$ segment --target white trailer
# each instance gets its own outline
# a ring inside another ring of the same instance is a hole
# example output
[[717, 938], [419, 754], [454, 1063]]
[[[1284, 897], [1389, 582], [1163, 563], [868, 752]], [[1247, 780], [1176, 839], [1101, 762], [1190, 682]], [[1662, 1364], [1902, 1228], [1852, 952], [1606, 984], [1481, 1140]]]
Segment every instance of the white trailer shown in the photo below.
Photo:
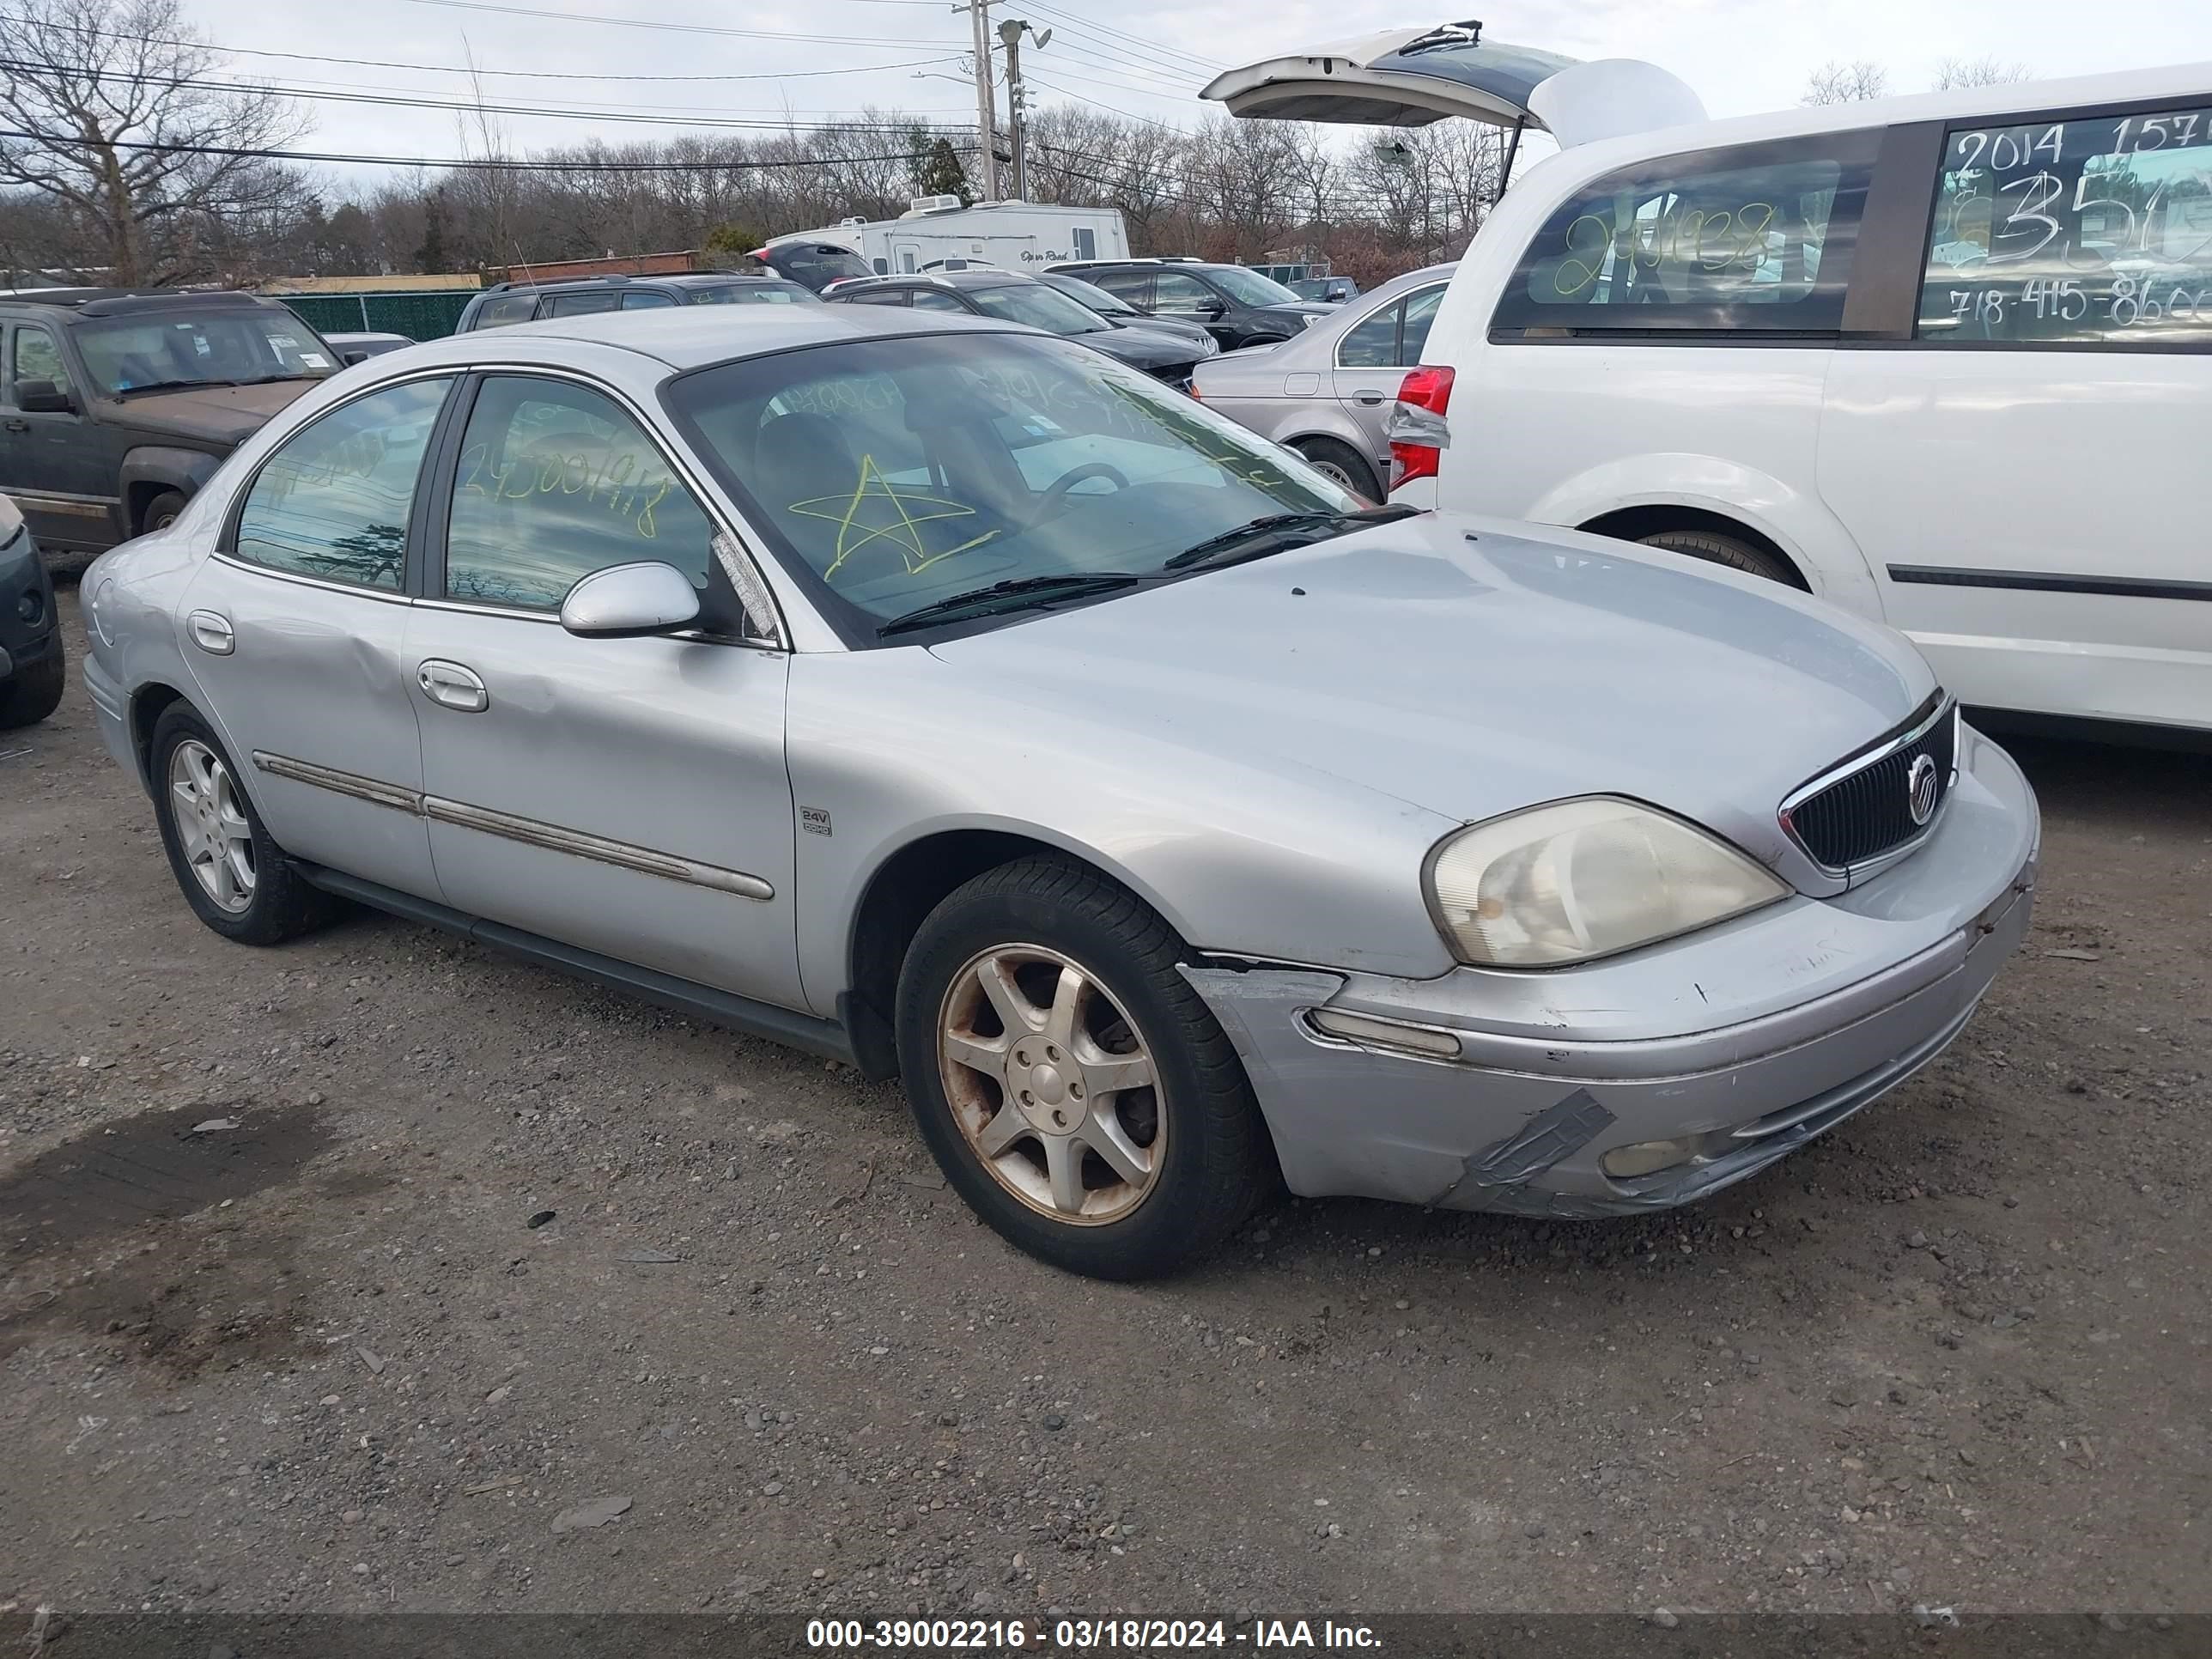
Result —
[[773, 238], [767, 248], [793, 242], [831, 243], [848, 247], [879, 274], [910, 273], [964, 261], [1016, 270], [1037, 270], [1057, 261], [1126, 258], [1129, 247], [1122, 216], [1116, 209], [1042, 204], [1022, 201], [988, 202], [963, 208], [956, 195], [916, 198], [908, 212], [893, 220], [870, 222], [853, 217], [830, 227]]

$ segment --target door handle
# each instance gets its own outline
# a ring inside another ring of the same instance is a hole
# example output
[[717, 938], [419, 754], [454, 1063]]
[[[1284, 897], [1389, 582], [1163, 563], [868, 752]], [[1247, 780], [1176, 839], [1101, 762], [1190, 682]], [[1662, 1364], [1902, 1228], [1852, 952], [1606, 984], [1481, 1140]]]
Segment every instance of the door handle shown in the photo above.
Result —
[[417, 682], [425, 696], [439, 705], [461, 712], [482, 712], [489, 707], [489, 693], [483, 682], [471, 669], [446, 659], [425, 659], [418, 665]]
[[4, 429], [9, 432], [20, 434], [27, 432], [31, 429], [29, 422], [18, 417], [12, 417], [4, 422]]
[[1381, 392], [1370, 390], [1362, 390], [1355, 392], [1354, 397], [1358, 403], [1364, 405], [1377, 405], [1385, 401], [1385, 395]]
[[199, 647], [211, 654], [221, 655], [231, 654], [234, 648], [234, 633], [228, 620], [218, 613], [206, 610], [198, 610], [190, 613], [187, 620], [188, 630], [192, 640]]

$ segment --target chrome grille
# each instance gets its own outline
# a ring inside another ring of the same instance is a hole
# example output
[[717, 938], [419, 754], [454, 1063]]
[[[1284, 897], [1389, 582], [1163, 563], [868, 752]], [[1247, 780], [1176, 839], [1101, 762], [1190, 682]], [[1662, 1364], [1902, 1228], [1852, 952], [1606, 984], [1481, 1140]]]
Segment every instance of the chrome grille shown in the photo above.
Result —
[[[1903, 726], [1864, 752], [1808, 783], [1783, 804], [1781, 825], [1816, 862], [1829, 871], [1844, 872], [1905, 849], [1929, 833], [1948, 797], [1955, 772], [1958, 723], [1957, 705], [1938, 695]], [[1916, 819], [1914, 800], [1915, 768], [1924, 757], [1932, 766], [1932, 798], [1923, 786], [1926, 815]]]

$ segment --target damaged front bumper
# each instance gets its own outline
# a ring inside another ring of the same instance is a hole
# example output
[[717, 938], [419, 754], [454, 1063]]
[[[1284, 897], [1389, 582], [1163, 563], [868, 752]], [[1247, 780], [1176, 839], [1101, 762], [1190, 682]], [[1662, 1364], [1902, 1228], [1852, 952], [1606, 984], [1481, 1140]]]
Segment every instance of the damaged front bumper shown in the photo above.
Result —
[[[1911, 856], [1834, 900], [1796, 899], [1674, 942], [1581, 968], [1538, 974], [1462, 969], [1424, 981], [1320, 969], [1207, 966], [1184, 969], [1239, 1049], [1294, 1193], [1370, 1196], [1431, 1206], [1571, 1218], [1634, 1213], [1691, 1201], [1747, 1177], [1869, 1103], [1936, 1058], [1960, 1031], [2029, 925], [2039, 829], [2033, 794], [2008, 756], [1967, 729], [1959, 779], [1936, 833]], [[1666, 1139], [1683, 1141], [1679, 1161], [1632, 1176], [1607, 1174], [1606, 1155]], [[1316, 1010], [1337, 1017], [1331, 1032], [1314, 1024]]]

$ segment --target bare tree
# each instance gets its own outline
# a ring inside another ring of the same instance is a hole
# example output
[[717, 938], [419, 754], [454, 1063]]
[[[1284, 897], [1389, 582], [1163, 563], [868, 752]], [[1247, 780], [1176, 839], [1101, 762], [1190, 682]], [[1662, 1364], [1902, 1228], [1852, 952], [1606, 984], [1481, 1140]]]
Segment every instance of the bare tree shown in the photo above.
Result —
[[1887, 70], [1870, 60], [1861, 59], [1846, 63], [1829, 62], [1810, 76], [1800, 101], [1806, 106], [1828, 106], [1881, 98], [1887, 91]]
[[210, 227], [266, 214], [301, 194], [298, 175], [266, 157], [307, 131], [294, 106], [262, 90], [231, 89], [209, 77], [218, 58], [185, 25], [178, 0], [17, 0], [0, 15], [0, 118], [21, 137], [0, 140], [0, 180], [50, 198], [85, 226], [113, 282], [124, 285], [180, 280], [207, 258]]
[[1947, 58], [1939, 64], [1932, 88], [1938, 91], [2014, 83], [2028, 79], [2030, 71], [2023, 63], [2002, 61], [1992, 53], [1972, 59]]

